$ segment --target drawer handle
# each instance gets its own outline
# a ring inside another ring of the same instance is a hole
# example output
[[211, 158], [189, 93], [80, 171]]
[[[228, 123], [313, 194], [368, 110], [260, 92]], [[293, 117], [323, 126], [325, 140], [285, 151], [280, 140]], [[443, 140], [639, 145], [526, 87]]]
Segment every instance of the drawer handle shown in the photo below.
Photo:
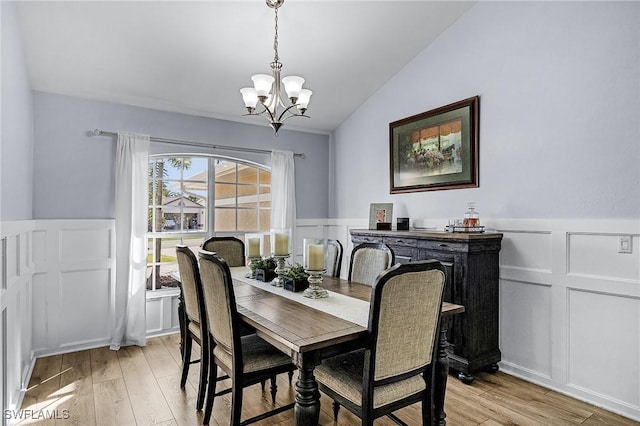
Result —
[[446, 244], [439, 244], [440, 247], [448, 247], [448, 245]]

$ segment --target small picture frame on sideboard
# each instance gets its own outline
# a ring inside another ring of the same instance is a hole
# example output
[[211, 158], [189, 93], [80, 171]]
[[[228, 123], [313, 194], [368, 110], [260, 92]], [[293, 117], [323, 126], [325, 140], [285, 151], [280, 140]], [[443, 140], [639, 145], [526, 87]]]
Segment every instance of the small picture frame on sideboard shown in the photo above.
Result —
[[373, 230], [378, 229], [378, 223], [391, 223], [393, 216], [393, 203], [370, 203], [369, 225], [369, 229]]

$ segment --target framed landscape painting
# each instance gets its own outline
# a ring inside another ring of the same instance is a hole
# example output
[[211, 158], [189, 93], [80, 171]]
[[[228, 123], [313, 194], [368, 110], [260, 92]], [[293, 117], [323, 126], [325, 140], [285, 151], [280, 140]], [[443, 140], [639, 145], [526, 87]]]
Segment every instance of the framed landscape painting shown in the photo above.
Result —
[[390, 193], [398, 193], [478, 187], [479, 129], [479, 97], [476, 96], [394, 122], [389, 124], [390, 144]]

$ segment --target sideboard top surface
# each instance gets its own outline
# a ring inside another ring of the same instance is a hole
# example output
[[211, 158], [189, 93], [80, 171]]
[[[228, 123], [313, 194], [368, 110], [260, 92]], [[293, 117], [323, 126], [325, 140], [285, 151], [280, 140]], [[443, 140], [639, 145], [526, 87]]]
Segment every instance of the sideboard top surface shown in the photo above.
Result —
[[406, 231], [386, 230], [354, 229], [350, 229], [350, 234], [365, 234], [373, 236], [398, 238], [421, 239], [455, 240], [474, 241], [492, 239], [502, 239], [503, 234], [496, 232], [469, 233], [461, 232], [449, 232], [433, 230], [412, 230]]

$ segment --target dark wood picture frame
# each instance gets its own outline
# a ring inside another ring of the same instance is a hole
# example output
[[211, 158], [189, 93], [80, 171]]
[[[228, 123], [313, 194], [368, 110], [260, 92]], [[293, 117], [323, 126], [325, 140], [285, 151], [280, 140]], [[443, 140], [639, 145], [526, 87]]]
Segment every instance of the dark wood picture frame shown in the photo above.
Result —
[[479, 187], [479, 95], [393, 122], [389, 124], [390, 150], [390, 194], [398, 193]]

